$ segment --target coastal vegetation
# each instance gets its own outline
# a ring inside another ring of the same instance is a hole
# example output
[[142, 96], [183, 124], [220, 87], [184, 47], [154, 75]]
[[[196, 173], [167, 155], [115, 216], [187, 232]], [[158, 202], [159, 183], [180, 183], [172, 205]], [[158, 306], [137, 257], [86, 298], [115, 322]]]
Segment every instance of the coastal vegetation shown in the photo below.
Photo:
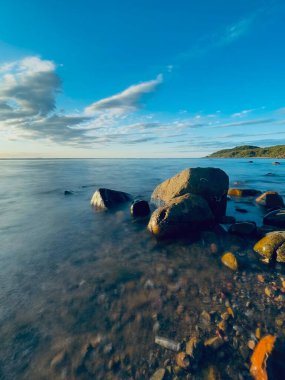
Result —
[[280, 145], [268, 147], [262, 147], [247, 145], [239, 146], [230, 149], [226, 149], [220, 150], [209, 155], [208, 157], [217, 158], [241, 158], [253, 157], [276, 158], [285, 158], [285, 145]]

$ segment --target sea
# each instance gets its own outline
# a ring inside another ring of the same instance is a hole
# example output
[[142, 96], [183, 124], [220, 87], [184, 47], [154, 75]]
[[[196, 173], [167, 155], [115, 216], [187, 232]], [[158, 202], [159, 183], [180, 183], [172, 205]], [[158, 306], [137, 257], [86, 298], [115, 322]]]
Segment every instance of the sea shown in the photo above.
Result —
[[[198, 317], [205, 307], [208, 313], [220, 308], [218, 287], [239, 281], [239, 276], [224, 268], [219, 259], [208, 252], [207, 238], [197, 241], [157, 241], [146, 229], [147, 220], [135, 220], [131, 215], [128, 207], [113, 211], [98, 212], [91, 207], [90, 200], [94, 192], [101, 187], [128, 192], [135, 199], [150, 200], [151, 193], [158, 184], [182, 170], [191, 167], [214, 167], [222, 169], [229, 175], [231, 187], [256, 189], [262, 191], [273, 190], [285, 197], [285, 160], [278, 160], [280, 165], [273, 165], [274, 159], [226, 159], [197, 158], [191, 159], [58, 159], [0, 160], [0, 379], [7, 380], [27, 379], [31, 380], [54, 379], [148, 379], [160, 367], [173, 366], [174, 353], [155, 344], [155, 336], [159, 335], [175, 341], [182, 341], [201, 328]], [[261, 226], [264, 211], [251, 201], [228, 201], [228, 214], [240, 220], [252, 220]], [[242, 284], [246, 275], [249, 282], [247, 289], [252, 289], [257, 270], [268, 273], [251, 251], [247, 267], [246, 260], [240, 275]], [[264, 309], [258, 312], [259, 322], [274, 330], [274, 308]], [[243, 261], [249, 246], [240, 240], [225, 242], [225, 248], [233, 248]], [[209, 360], [209, 365], [216, 365], [219, 371], [227, 371], [228, 378], [237, 371], [236, 363], [229, 364], [230, 369], [224, 369], [216, 357]], [[240, 310], [245, 306], [233, 287], [236, 306]], [[247, 378], [243, 360], [239, 360], [240, 379]], [[237, 212], [237, 205], [246, 211]]]

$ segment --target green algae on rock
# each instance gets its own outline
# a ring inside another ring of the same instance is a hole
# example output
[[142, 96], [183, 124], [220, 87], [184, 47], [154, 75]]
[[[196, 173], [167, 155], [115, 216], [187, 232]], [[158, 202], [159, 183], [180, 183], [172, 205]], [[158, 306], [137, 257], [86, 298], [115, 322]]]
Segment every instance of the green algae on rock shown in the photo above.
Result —
[[273, 260], [275, 255], [277, 255], [277, 250], [280, 248], [279, 252], [278, 257], [276, 256], [276, 260], [279, 262], [285, 262], [284, 257], [285, 259], [285, 255], [284, 250], [285, 246], [281, 248], [285, 241], [285, 231], [283, 232], [273, 232], [268, 234], [256, 243], [253, 248], [255, 252], [259, 253], [262, 257], [263, 262], [268, 263], [272, 260]]

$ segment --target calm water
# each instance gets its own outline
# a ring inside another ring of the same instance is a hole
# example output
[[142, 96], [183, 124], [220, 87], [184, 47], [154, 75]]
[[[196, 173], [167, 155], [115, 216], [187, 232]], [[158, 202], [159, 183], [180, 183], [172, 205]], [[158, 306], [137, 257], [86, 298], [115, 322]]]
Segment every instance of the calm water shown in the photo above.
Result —
[[[162, 310], [165, 303], [165, 320], [160, 322], [163, 333], [175, 338], [183, 339], [183, 332], [177, 328], [187, 322], [170, 317], [179, 303], [184, 302], [185, 307], [201, 309], [199, 294], [192, 296], [192, 304], [187, 306], [187, 297], [176, 299], [164, 297], [164, 288], [167, 281], [174, 284], [192, 278], [196, 286], [208, 284], [208, 288], [215, 287], [217, 282], [230, 280], [233, 274], [221, 270], [221, 266], [215, 259], [200, 255], [200, 261], [194, 260], [189, 251], [194, 250], [196, 256], [200, 248], [196, 242], [190, 248], [189, 243], [160, 243], [151, 237], [145, 229], [145, 224], [133, 221], [127, 210], [112, 212], [96, 212], [90, 208], [90, 199], [96, 188], [103, 187], [129, 192], [136, 198], [148, 199], [154, 187], [165, 179], [188, 167], [219, 167], [228, 173], [232, 187], [235, 181], [240, 181], [240, 187], [255, 188], [262, 191], [275, 190], [285, 197], [285, 162], [280, 159], [281, 165], [273, 167], [271, 159], [257, 159], [251, 164], [245, 159], [189, 159], [129, 160], [98, 159], [90, 160], [0, 160], [0, 333], [1, 337], [0, 360], [0, 379], [126, 379], [130, 378], [147, 379], [161, 363], [153, 343], [153, 314]], [[237, 216], [239, 220], [254, 220], [261, 224], [262, 211], [253, 204], [243, 204], [249, 213], [237, 215], [234, 210], [237, 204], [228, 202], [228, 214]], [[105, 346], [95, 365], [84, 350], [90, 339], [96, 339]], [[114, 354], [124, 353], [125, 364], [117, 370]], [[66, 356], [62, 363], [53, 362], [53, 357], [66, 349]], [[64, 190], [72, 191], [73, 195], [65, 197]], [[155, 358], [149, 358], [151, 349]], [[135, 310], [137, 315], [127, 315]], [[115, 362], [113, 369], [110, 359]]]

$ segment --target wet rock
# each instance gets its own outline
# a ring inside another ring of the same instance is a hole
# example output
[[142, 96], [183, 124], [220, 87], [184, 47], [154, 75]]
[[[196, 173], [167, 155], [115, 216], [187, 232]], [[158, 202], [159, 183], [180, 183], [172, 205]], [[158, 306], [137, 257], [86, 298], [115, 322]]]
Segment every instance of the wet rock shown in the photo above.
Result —
[[285, 263], [285, 243], [283, 243], [276, 251], [276, 261], [281, 263]]
[[223, 339], [221, 337], [217, 336], [207, 339], [204, 343], [204, 346], [208, 348], [210, 348], [214, 350], [218, 350], [224, 343]]
[[201, 356], [202, 352], [202, 344], [200, 340], [196, 337], [191, 337], [187, 343], [186, 344], [186, 348], [185, 350], [187, 355], [188, 355], [194, 359], [195, 359], [195, 362], [198, 362]]
[[235, 234], [243, 236], [246, 235], [251, 235], [255, 233], [256, 231], [256, 223], [254, 222], [238, 222], [236, 223], [231, 225], [229, 229], [229, 232]]
[[166, 370], [163, 368], [159, 368], [161, 369], [156, 370], [154, 374], [151, 376], [150, 380], [163, 380], [165, 378]]
[[182, 352], [181, 352], [176, 355], [176, 362], [179, 367], [185, 369], [189, 369], [190, 367], [190, 358], [186, 353]]
[[221, 218], [220, 217], [219, 223], [222, 224], [232, 224], [236, 222], [236, 219], [232, 216], [225, 216]]
[[275, 161], [277, 162], [273, 162], [272, 165], [280, 165], [282, 163]]
[[263, 219], [263, 223], [269, 225], [277, 227], [285, 227], [285, 208], [281, 209], [272, 211], [265, 215]]
[[[276, 255], [276, 260], [279, 262], [285, 262], [283, 261], [284, 255], [284, 250], [285, 246], [281, 247], [285, 241], [285, 232], [273, 232], [268, 234], [260, 240], [254, 245], [254, 251], [258, 253], [262, 256], [263, 260], [265, 263], [269, 263], [273, 258], [274, 260]], [[277, 251], [280, 247], [279, 253], [277, 258]]]
[[150, 219], [148, 226], [149, 231], [159, 237], [165, 237], [179, 235], [199, 230], [210, 225], [214, 219], [213, 215], [206, 201], [201, 196], [190, 194], [186, 194], [184, 195], [173, 199], [166, 205], [155, 210]]
[[255, 349], [251, 357], [251, 363], [250, 372], [254, 379], [257, 380], [265, 380], [268, 378], [267, 375], [267, 371], [266, 364], [268, 356], [270, 355], [273, 349], [276, 339], [276, 337], [271, 335], [267, 335], [261, 339], [255, 348]]
[[64, 349], [57, 354], [55, 356], [52, 360], [50, 364], [50, 366], [53, 370], [62, 368], [66, 363], [67, 357], [67, 353]]
[[156, 336], [155, 339], [155, 343], [167, 349], [177, 352], [180, 350], [180, 343], [174, 341], [170, 339], [158, 336]]
[[229, 252], [227, 252], [222, 256], [221, 260], [223, 264], [234, 271], [236, 271], [238, 268], [238, 263], [236, 258], [233, 253]]
[[206, 199], [214, 215], [217, 219], [225, 215], [226, 208], [227, 194], [229, 183], [229, 179], [226, 173], [220, 169], [214, 168], [201, 168], [192, 168], [186, 169], [157, 186], [151, 196], [152, 200], [167, 203], [176, 197], [178, 197], [189, 193], [201, 196]]
[[257, 198], [256, 197], [256, 202], [261, 205], [268, 208], [275, 209], [279, 209], [285, 206], [284, 205], [283, 199], [277, 192], [271, 191], [269, 191], [262, 194], [262, 195]]
[[261, 192], [257, 190], [253, 189], [242, 189], [232, 188], [228, 190], [228, 195], [238, 197], [249, 197], [256, 196], [260, 194], [261, 194]]
[[137, 217], [144, 217], [150, 214], [150, 208], [148, 202], [144, 200], [135, 200], [132, 204], [130, 210], [132, 216]]
[[114, 208], [118, 206], [123, 203], [127, 202], [131, 200], [131, 196], [129, 194], [122, 192], [108, 189], [104, 188], [99, 188], [93, 195], [91, 201], [91, 205], [99, 209], [107, 209]]
[[65, 190], [64, 193], [65, 196], [73, 195], [73, 192], [68, 190]]
[[222, 380], [221, 374], [220, 373], [216, 367], [212, 366], [211, 366], [204, 370], [203, 375], [203, 380]]

